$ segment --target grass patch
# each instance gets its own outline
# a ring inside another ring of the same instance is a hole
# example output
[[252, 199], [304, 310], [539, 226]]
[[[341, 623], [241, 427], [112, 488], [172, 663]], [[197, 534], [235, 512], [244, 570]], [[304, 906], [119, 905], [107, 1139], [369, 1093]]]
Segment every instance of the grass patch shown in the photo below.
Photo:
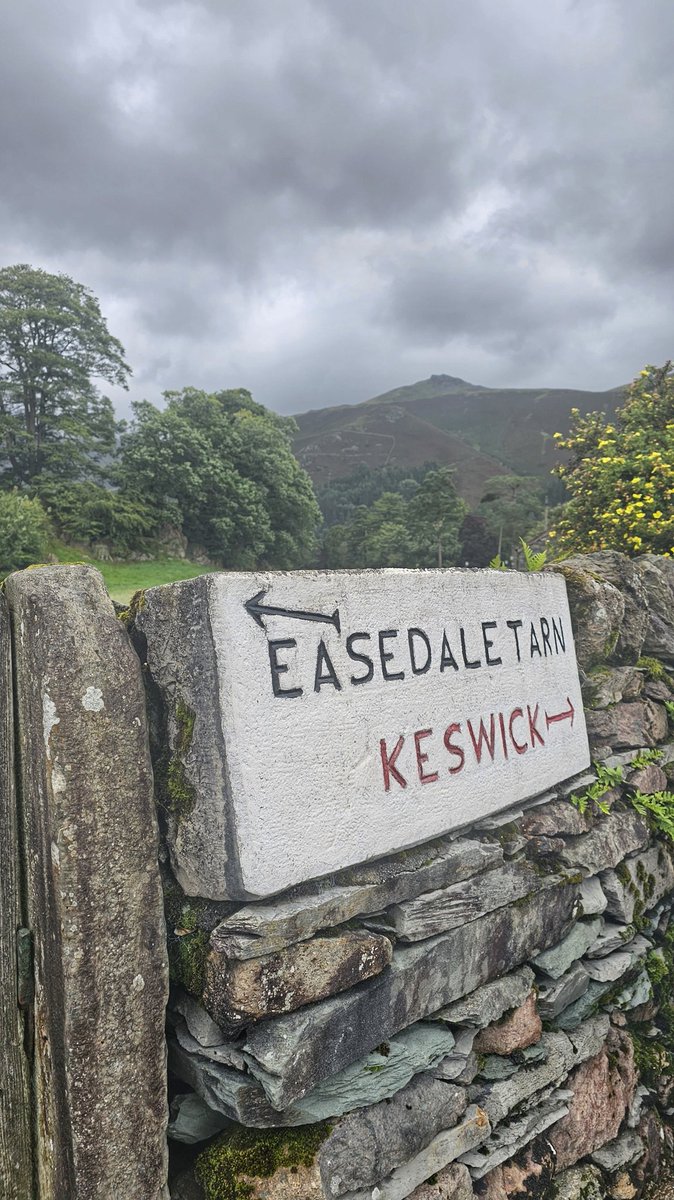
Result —
[[49, 546], [50, 552], [62, 563], [85, 562], [96, 567], [101, 572], [111, 598], [119, 603], [129, 604], [134, 592], [163, 584], [192, 578], [205, 573], [210, 573], [217, 569], [190, 562], [183, 559], [162, 559], [144, 562], [101, 562], [71, 547], [67, 547], [60, 543], [56, 543]]

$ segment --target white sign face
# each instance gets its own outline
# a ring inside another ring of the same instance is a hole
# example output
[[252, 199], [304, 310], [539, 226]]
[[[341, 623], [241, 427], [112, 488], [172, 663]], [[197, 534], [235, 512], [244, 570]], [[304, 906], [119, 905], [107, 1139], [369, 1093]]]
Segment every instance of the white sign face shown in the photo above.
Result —
[[[202, 638], [211, 642], [217, 691], [210, 702], [219, 708], [223, 770], [211, 795], [201, 770], [192, 837], [181, 838], [187, 854], [198, 838], [220, 839], [226, 810], [227, 866], [219, 867], [216, 844], [209, 847], [210, 879], [199, 879], [200, 895], [268, 895], [308, 879], [415, 845], [516, 803], [587, 767], [590, 760], [565, 584], [561, 575], [451, 569], [434, 571], [385, 570], [360, 572], [222, 573], [171, 587], [189, 588], [198, 582], [206, 599]], [[168, 589], [154, 589], [145, 595], [150, 614], [148, 649], [152, 668], [152, 599]]]

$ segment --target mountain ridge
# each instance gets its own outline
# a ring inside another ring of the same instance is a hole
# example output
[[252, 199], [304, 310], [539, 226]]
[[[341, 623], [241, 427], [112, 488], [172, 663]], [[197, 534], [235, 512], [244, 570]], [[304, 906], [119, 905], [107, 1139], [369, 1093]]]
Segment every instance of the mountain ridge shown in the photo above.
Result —
[[486, 478], [501, 474], [547, 476], [562, 456], [552, 434], [569, 432], [572, 410], [615, 412], [624, 395], [624, 385], [600, 392], [577, 389], [491, 388], [448, 375], [431, 375], [426, 379], [396, 388], [361, 402], [311, 410], [295, 416], [299, 429], [295, 439], [295, 454], [318, 486], [348, 475], [362, 467], [371, 468], [393, 463], [413, 467], [431, 461], [453, 467], [458, 491], [471, 506], [479, 501]]

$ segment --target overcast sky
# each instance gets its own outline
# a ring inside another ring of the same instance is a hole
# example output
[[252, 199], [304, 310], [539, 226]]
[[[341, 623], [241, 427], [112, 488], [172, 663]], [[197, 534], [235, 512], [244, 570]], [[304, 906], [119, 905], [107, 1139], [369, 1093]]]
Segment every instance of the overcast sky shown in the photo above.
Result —
[[671, 0], [192, 0], [177, 4], [158, 0], [4, 0], [0, 41], [0, 259], [65, 272], [93, 289], [135, 372], [131, 395], [158, 401], [166, 388], [246, 386], [264, 403], [284, 413], [357, 400], [437, 372], [492, 385], [609, 387], [674, 354], [674, 7]]

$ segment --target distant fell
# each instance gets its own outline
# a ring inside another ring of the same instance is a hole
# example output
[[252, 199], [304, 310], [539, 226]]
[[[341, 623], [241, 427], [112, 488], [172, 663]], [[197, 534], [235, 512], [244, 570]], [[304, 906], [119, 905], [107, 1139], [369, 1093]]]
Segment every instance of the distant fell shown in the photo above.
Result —
[[432, 461], [455, 468], [458, 491], [471, 506], [479, 502], [486, 479], [499, 474], [547, 475], [559, 459], [554, 432], [568, 433], [573, 407], [584, 413], [598, 409], [612, 415], [623, 400], [624, 386], [600, 392], [569, 389], [537, 389], [489, 388], [447, 375], [432, 375], [427, 379], [395, 389], [361, 403], [314, 410], [296, 416], [299, 428], [294, 451], [317, 485], [352, 474], [361, 466], [372, 468], [392, 463], [414, 467]]

